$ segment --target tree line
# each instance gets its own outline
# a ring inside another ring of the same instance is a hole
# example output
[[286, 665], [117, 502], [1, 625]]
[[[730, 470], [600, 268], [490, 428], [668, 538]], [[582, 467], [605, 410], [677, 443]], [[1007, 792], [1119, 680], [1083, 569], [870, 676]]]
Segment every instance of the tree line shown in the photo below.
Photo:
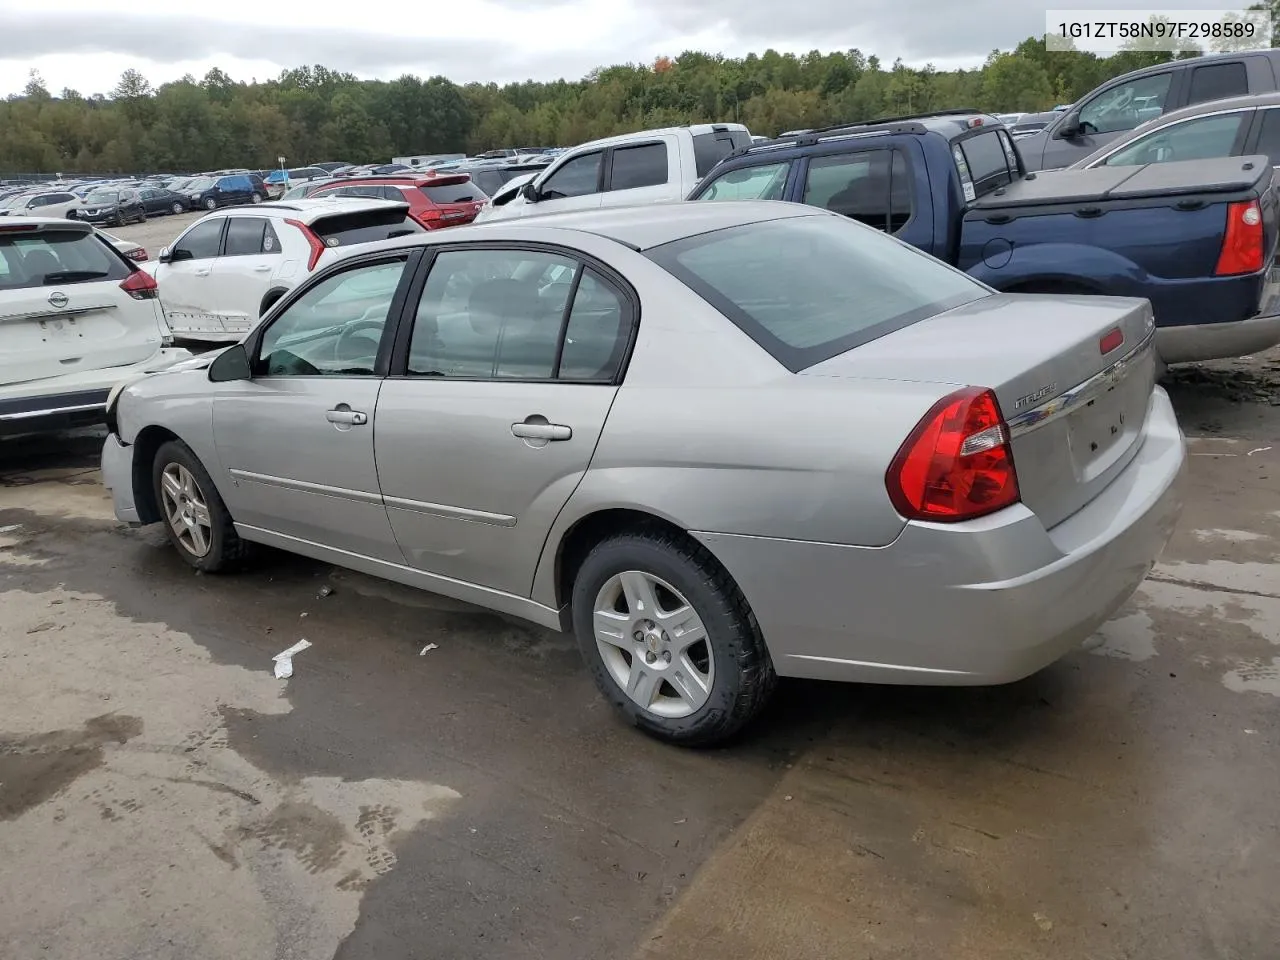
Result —
[[767, 51], [738, 59], [692, 51], [651, 63], [601, 67], [582, 80], [458, 85], [439, 75], [425, 80], [408, 74], [390, 82], [365, 80], [321, 66], [293, 68], [266, 82], [235, 82], [218, 68], [153, 88], [139, 72], [127, 69], [111, 93], [86, 96], [68, 88], [53, 96], [34, 71], [24, 91], [0, 102], [0, 173], [90, 173], [189, 172], [228, 167], [271, 168], [282, 155], [291, 166], [320, 161], [373, 162], [400, 155], [484, 150], [512, 146], [566, 146], [629, 131], [695, 122], [738, 121], [760, 134], [957, 107], [972, 107], [991, 112], [1039, 111], [1073, 101], [1109, 77], [1171, 58], [1169, 53], [1131, 49], [1105, 58], [1082, 52], [1049, 52], [1042, 38], [1029, 38], [1011, 52], [994, 51], [980, 69], [945, 71], [891, 64], [857, 50], [797, 55]]

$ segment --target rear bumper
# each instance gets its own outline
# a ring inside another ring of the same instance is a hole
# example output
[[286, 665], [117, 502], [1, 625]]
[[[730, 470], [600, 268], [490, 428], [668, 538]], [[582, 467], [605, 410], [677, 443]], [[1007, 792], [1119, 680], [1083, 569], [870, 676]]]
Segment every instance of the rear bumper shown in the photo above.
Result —
[[1280, 315], [1254, 317], [1244, 321], [1185, 325], [1156, 328], [1156, 351], [1166, 364], [1246, 356], [1267, 349], [1280, 343]]
[[1049, 531], [1021, 504], [978, 520], [954, 525], [909, 523], [891, 545], [873, 548], [706, 533], [695, 534], [728, 568], [754, 611], [779, 674], [828, 680], [929, 685], [982, 685], [1014, 681], [1039, 670], [1082, 645], [1133, 593], [1159, 556], [1180, 513], [1186, 447], [1167, 395], [1157, 388], [1150, 404], [1143, 447], [1110, 485], [1081, 510]]
[[40, 380], [0, 386], [0, 436], [47, 431], [104, 422], [109, 393], [118, 384], [139, 375], [157, 372], [192, 356], [188, 350], [176, 348], [162, 348], [144, 361], [126, 366], [106, 368]]

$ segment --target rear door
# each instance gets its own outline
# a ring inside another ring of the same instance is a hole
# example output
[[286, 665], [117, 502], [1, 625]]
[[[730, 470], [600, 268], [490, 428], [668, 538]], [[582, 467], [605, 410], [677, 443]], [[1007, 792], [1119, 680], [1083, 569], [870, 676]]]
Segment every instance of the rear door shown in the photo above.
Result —
[[215, 262], [221, 250], [222, 239], [227, 217], [217, 216], [198, 222], [176, 240], [169, 250], [168, 262], [159, 262], [155, 274], [166, 316], [176, 335], [198, 337], [202, 334], [220, 334], [224, 332], [214, 300], [212, 275]]
[[587, 469], [616, 391], [637, 314], [633, 294], [605, 269], [561, 248], [486, 249], [445, 247], [435, 258], [417, 304], [411, 302], [407, 314], [415, 319], [398, 338], [391, 373], [379, 398], [376, 420], [378, 474], [393, 529], [409, 564], [427, 572], [523, 597], [530, 596], [534, 569], [552, 522]]
[[16, 383], [135, 363], [150, 357], [161, 345], [165, 331], [155, 300], [136, 300], [120, 286], [133, 272], [107, 242], [82, 225], [0, 224], [0, 383]]
[[877, 148], [802, 158], [800, 175], [796, 178], [795, 201], [829, 210], [891, 234], [900, 232], [911, 220], [912, 208], [910, 176], [906, 159], [900, 151], [889, 148]]
[[209, 285], [213, 307], [228, 333], [246, 333], [259, 319], [261, 304], [283, 259], [280, 243], [270, 220], [262, 216], [243, 215], [228, 217], [222, 253], [214, 263]]

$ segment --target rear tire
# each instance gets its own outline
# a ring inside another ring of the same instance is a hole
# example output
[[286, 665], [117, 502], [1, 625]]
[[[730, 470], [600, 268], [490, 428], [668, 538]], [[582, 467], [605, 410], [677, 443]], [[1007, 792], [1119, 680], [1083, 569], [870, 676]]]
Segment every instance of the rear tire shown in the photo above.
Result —
[[251, 203], [258, 204], [262, 202], [262, 197], [257, 193], [253, 193], [252, 196]]
[[215, 210], [217, 206], [217, 202], [214, 198], [210, 197], [203, 202], [204, 209], [211, 211]]
[[618, 535], [599, 544], [588, 554], [575, 578], [572, 593], [572, 622], [582, 655], [601, 693], [633, 724], [658, 739], [685, 746], [707, 746], [731, 738], [760, 713], [776, 686], [776, 674], [757, 623], [737, 585], [705, 548], [688, 539], [663, 531], [643, 531]]
[[160, 445], [153, 462], [152, 476], [154, 493], [168, 538], [184, 561], [197, 570], [212, 573], [229, 568], [243, 559], [247, 552], [247, 544], [238, 537], [232, 519], [211, 478], [194, 453], [181, 441], [173, 440]]
[[174, 202], [170, 209], [172, 214], [177, 215], [183, 213], [185, 209], [183, 205], [179, 202]]

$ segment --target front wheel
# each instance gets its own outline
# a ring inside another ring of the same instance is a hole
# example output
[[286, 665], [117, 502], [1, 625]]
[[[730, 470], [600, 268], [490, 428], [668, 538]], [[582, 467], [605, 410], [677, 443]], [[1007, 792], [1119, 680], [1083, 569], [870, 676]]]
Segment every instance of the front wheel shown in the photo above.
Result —
[[733, 736], [762, 710], [776, 684], [776, 674], [753, 614], [735, 583], [706, 550], [694, 542], [664, 531], [623, 534], [598, 544], [585, 559], [575, 579], [572, 600], [573, 625], [580, 649], [601, 692], [634, 724], [659, 739], [688, 746], [710, 745]]
[[259, 194], [255, 193], [252, 196], [251, 203], [258, 204], [262, 202], [262, 198]]
[[172, 214], [177, 215], [183, 213], [185, 208], [181, 202], [174, 202], [170, 208]]
[[209, 196], [203, 203], [204, 209], [211, 211], [216, 209], [217, 205], [216, 200]]
[[165, 442], [156, 453], [152, 474], [156, 501], [160, 508], [169, 540], [188, 564], [203, 572], [216, 572], [240, 560], [246, 552], [246, 546], [236, 533], [232, 519], [211, 478], [194, 453], [182, 441]]

